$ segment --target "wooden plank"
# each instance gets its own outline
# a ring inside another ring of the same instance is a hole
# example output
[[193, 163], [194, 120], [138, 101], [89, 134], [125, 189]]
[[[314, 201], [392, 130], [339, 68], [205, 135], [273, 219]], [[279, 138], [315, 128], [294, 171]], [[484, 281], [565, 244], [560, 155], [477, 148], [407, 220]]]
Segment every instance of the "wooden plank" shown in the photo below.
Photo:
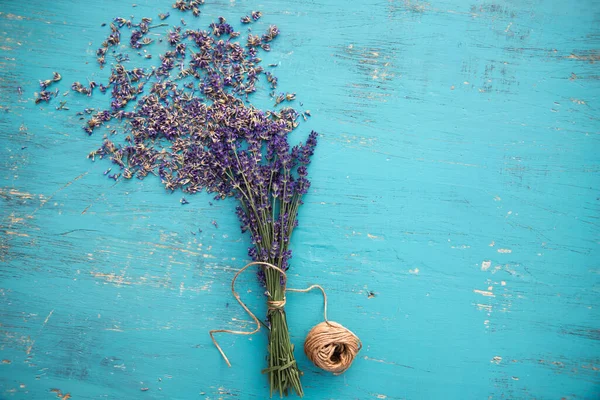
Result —
[[[514, 1], [301, 1], [207, 1], [198, 20], [184, 15], [189, 27], [204, 28], [220, 14], [233, 21], [257, 8], [265, 14], [254, 27], [255, 31], [276, 23], [282, 32], [263, 61], [280, 63], [276, 70], [281, 90], [294, 92], [313, 116], [294, 135], [299, 139], [313, 128], [323, 135], [311, 168], [313, 182], [295, 235], [291, 283], [294, 288], [321, 282], [330, 294], [330, 317], [357, 332], [365, 346], [352, 369], [337, 378], [316, 369], [297, 351], [307, 398], [330, 399], [545, 398], [590, 399], [599, 397], [599, 178], [599, 78], [598, 2]], [[228, 369], [208, 337], [209, 328], [252, 326], [247, 316], [235, 305], [228, 288], [233, 272], [245, 265], [249, 238], [239, 232], [231, 201], [213, 203], [207, 195], [188, 197], [190, 205], [179, 204], [180, 194], [166, 194], [157, 180], [114, 182], [101, 173], [110, 166], [107, 162], [91, 162], [84, 157], [101, 143], [101, 135], [86, 136], [75, 112], [87, 107], [107, 107], [107, 96], [66, 95], [69, 111], [56, 111], [57, 103], [34, 105], [38, 82], [58, 70], [64, 78], [57, 86], [64, 94], [73, 81], [106, 80], [110, 69], [97, 70], [94, 53], [109, 29], [100, 25], [116, 16], [154, 17], [170, 10], [172, 25], [182, 17], [167, 1], [141, 0], [135, 5], [119, 1], [84, 2], [5, 1], [0, 8], [0, 360], [0, 398], [48, 398], [69, 393], [73, 399], [120, 398], [266, 398], [269, 389], [261, 370], [267, 350], [264, 332], [249, 338], [223, 336], [221, 340], [234, 366]], [[315, 294], [292, 294], [287, 305], [294, 343], [300, 347], [307, 331], [320, 320], [320, 298]], [[264, 316], [263, 291], [250, 274], [239, 283], [245, 302]], [[263, 92], [253, 100], [265, 108], [271, 103]]]

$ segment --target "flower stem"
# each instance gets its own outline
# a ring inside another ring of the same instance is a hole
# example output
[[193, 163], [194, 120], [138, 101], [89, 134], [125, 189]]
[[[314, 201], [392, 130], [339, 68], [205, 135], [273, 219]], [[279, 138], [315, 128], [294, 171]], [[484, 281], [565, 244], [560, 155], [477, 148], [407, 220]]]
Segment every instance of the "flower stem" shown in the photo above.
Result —
[[[262, 371], [269, 374], [270, 390], [271, 397], [275, 391], [282, 397], [293, 391], [302, 398], [303, 390], [300, 381], [301, 372], [298, 368], [294, 355], [294, 347], [291, 343], [287, 323], [286, 315], [283, 309], [269, 310], [268, 316], [271, 326], [269, 334], [268, 355], [268, 368]], [[283, 301], [284, 293], [280, 280], [280, 273], [272, 269], [266, 269], [266, 285], [270, 295], [270, 299], [274, 301]]]

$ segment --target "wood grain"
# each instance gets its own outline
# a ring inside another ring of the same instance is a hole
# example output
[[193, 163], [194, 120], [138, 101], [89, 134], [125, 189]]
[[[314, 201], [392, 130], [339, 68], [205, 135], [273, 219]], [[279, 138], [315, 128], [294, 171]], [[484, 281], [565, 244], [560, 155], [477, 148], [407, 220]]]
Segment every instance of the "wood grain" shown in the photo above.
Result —
[[[62, 97], [73, 81], [107, 80], [109, 69], [98, 70], [94, 53], [108, 32], [101, 24], [117, 16], [154, 17], [170, 10], [173, 25], [183, 16], [191, 28], [204, 28], [220, 14], [232, 22], [258, 8], [265, 16], [252, 27], [259, 32], [276, 23], [282, 32], [263, 61], [275, 64], [281, 90], [293, 92], [313, 116], [298, 129], [294, 141], [315, 128], [322, 136], [311, 170], [313, 181], [293, 242], [294, 255], [290, 286], [299, 287], [320, 282], [330, 297], [329, 317], [357, 332], [365, 346], [351, 370], [337, 378], [316, 369], [297, 351], [308, 399], [594, 399], [600, 397], [599, 259], [600, 125], [598, 121], [600, 42], [600, 3], [548, 1], [393, 1], [207, 1], [198, 20], [170, 9], [170, 0], [80, 2], [69, 0], [23, 2], [10, 0], [0, 4], [0, 360], [0, 398], [97, 398], [234, 399], [267, 398], [267, 381], [259, 372], [265, 366], [266, 336], [219, 338], [234, 366], [229, 370], [210, 341], [208, 329], [227, 327], [240, 330], [251, 323], [227, 290], [234, 272], [245, 264], [249, 238], [239, 232], [231, 201], [210, 203], [209, 195], [189, 196], [190, 205], [180, 205], [181, 193], [166, 194], [157, 180], [115, 182], [102, 175], [110, 163], [85, 159], [101, 142], [101, 133], [87, 137], [75, 112], [87, 107], [107, 107], [108, 99], [98, 93], [90, 98], [72, 92]], [[321, 319], [321, 298], [316, 294], [290, 294], [287, 305], [293, 342], [300, 348], [307, 331]], [[60, 99], [39, 106], [33, 102], [39, 79], [48, 79], [55, 70], [62, 74]], [[253, 276], [238, 282], [245, 302], [264, 316], [264, 296]], [[264, 92], [253, 100], [263, 108], [272, 104]], [[54, 109], [65, 98], [70, 111]]]

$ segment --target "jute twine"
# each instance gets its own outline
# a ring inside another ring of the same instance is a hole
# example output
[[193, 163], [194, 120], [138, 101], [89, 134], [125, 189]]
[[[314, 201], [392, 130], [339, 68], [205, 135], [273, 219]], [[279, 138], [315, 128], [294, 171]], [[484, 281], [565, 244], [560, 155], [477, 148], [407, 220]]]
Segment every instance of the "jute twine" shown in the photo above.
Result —
[[212, 330], [209, 332], [212, 340], [229, 367], [231, 365], [226, 355], [214, 337], [214, 333], [227, 333], [239, 335], [252, 335], [258, 332], [261, 327], [260, 321], [241, 300], [240, 296], [235, 290], [235, 282], [239, 275], [252, 265], [262, 265], [277, 271], [284, 276], [284, 300], [276, 301], [269, 299], [267, 305], [269, 311], [282, 311], [286, 303], [285, 291], [305, 293], [317, 288], [322, 292], [324, 301], [324, 322], [319, 323], [310, 330], [305, 340], [304, 349], [306, 356], [318, 367], [337, 375], [344, 373], [351, 365], [362, 346], [360, 339], [351, 331], [338, 323], [327, 319], [327, 297], [324, 289], [318, 285], [313, 285], [305, 289], [294, 289], [286, 287], [287, 281], [286, 273], [275, 265], [264, 262], [251, 262], [238, 271], [232, 279], [231, 290], [234, 297], [255, 322], [256, 328], [252, 331], [237, 331], [225, 329]]

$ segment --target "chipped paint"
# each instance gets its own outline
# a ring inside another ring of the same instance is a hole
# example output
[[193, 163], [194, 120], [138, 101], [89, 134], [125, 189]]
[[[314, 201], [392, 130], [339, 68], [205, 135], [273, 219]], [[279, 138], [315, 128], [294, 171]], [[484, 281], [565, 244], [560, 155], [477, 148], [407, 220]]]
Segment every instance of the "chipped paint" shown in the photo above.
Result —
[[[0, 188], [0, 197], [8, 198], [13, 197], [15, 197], [22, 200], [28, 200], [38, 197], [33, 194], [28, 192], [26, 192], [13, 188], [9, 188], [3, 187], [5, 188]], [[43, 195], [39, 195], [40, 200], [41, 199], [45, 199]]]
[[495, 295], [490, 291], [489, 290], [487, 291], [475, 289], [475, 290], [472, 291], [475, 293], [480, 294], [487, 297], [495, 297]]
[[491, 312], [493, 308], [492, 305], [487, 304], [483, 304], [477, 303], [476, 306], [478, 310], [484, 311]]
[[586, 61], [592, 64], [598, 61], [600, 61], [600, 51], [596, 50], [592, 50], [588, 52], [583, 52], [579, 54], [571, 53], [567, 58], [569, 59], [582, 61]]
[[489, 260], [485, 261], [482, 261], [481, 266], [481, 270], [483, 271], [487, 271], [491, 266], [491, 261]]
[[50, 311], [50, 312], [44, 321], [44, 325], [47, 324], [50, 318], [54, 312], [54, 309]]
[[10, 20], [22, 20], [29, 19], [23, 16], [11, 13], [6, 13], [0, 12], [0, 18], [4, 18]]
[[574, 103], [580, 105], [585, 105], [587, 104], [584, 100], [573, 98], [569, 99]]
[[22, 237], [29, 237], [29, 235], [25, 233], [21, 233], [13, 231], [5, 231], [5, 234], [10, 235], [12, 235]]
[[108, 273], [110, 274], [104, 273], [91, 271], [90, 274], [96, 278], [99, 278], [105, 281], [105, 283], [114, 283], [119, 285], [123, 284], [126, 285], [130, 285], [133, 283], [130, 281], [125, 279], [123, 275], [117, 275], [114, 273]]

